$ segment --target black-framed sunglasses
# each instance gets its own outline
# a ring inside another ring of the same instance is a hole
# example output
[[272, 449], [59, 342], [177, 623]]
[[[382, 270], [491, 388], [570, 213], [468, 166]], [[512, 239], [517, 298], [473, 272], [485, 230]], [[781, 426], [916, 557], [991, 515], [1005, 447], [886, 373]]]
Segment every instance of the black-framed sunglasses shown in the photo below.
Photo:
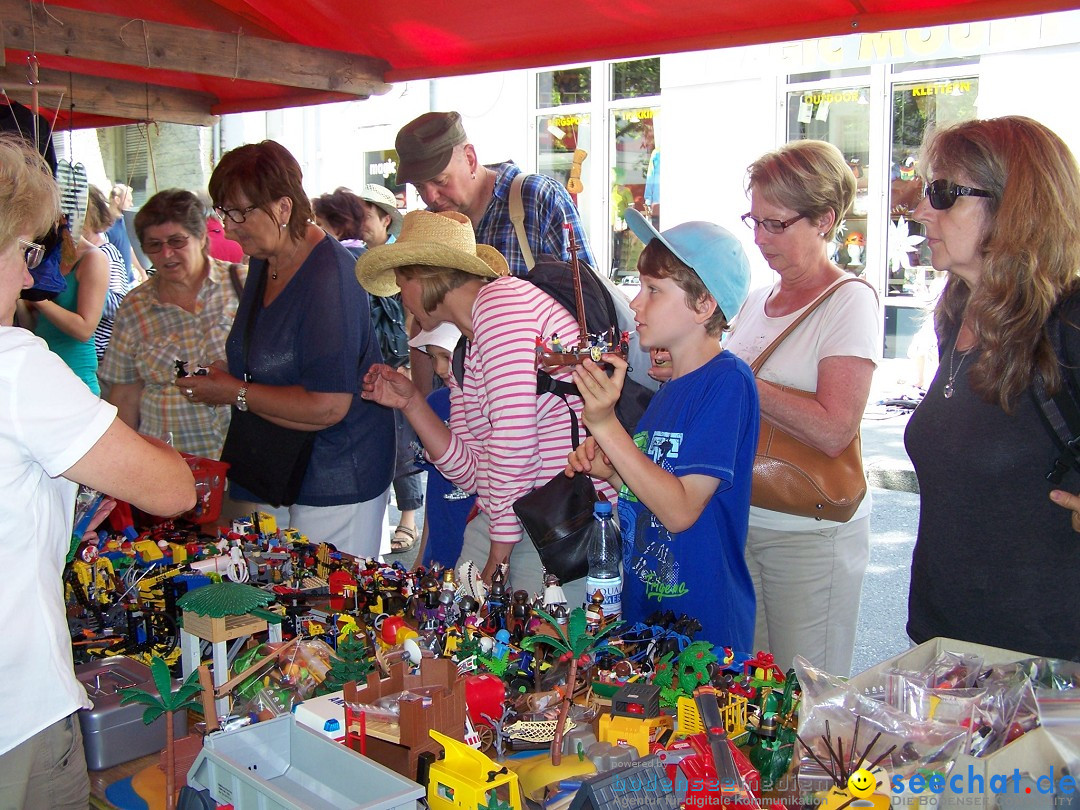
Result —
[[954, 205], [958, 197], [967, 196], [992, 198], [993, 194], [988, 191], [971, 187], [959, 185], [945, 179], [938, 179], [924, 185], [924, 196], [929, 200], [931, 207], [937, 210], [947, 210]]
[[163, 250], [165, 245], [175, 251], [183, 250], [187, 245], [191, 237], [186, 234], [174, 234], [164, 241], [158, 240], [151, 240], [142, 242], [143, 251], [148, 255], [155, 255], [159, 253]]
[[259, 207], [255, 205], [252, 205], [245, 208], [235, 208], [227, 209], [221, 206], [215, 206], [214, 210], [219, 213], [222, 217], [226, 217], [236, 224], [241, 224], [245, 222], [248, 215]]
[[44, 245], [20, 239], [18, 241], [20, 246], [24, 252], [24, 258], [27, 269], [31, 270], [37, 268], [45, 256], [46, 250]]
[[805, 215], [800, 214], [787, 220], [769, 219], [759, 219], [748, 213], [742, 215], [741, 219], [746, 226], [752, 230], [756, 230], [758, 226], [762, 227], [767, 232], [776, 235], [781, 234], [792, 225], [805, 218]]

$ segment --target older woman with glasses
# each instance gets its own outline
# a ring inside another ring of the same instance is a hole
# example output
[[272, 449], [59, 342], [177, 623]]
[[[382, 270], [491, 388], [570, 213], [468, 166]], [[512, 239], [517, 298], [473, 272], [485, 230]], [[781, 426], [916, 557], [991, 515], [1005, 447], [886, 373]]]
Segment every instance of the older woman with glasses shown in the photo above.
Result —
[[[1073, 455], [1061, 449], [1046, 423], [1037, 399], [1055, 397], [1068, 408], [1080, 389], [1075, 359], [1080, 357], [1080, 169], [1066, 144], [1045, 126], [1021, 116], [966, 122], [938, 130], [924, 146], [921, 164], [930, 183], [912, 218], [924, 223], [933, 266], [949, 275], [935, 311], [940, 360], [936, 376], [908, 424], [904, 440], [920, 483], [920, 522], [912, 563], [907, 631], [914, 641], [943, 636], [1080, 662], [1080, 592], [1068, 584], [1080, 578], [1080, 506], [1080, 475]], [[1075, 423], [1066, 435], [1080, 433]]]
[[[769, 649], [783, 668], [798, 654], [830, 672], [846, 677], [851, 666], [862, 581], [869, 555], [870, 498], [868, 493], [852, 517], [843, 523], [751, 507], [746, 556], [758, 599], [754, 649]], [[797, 141], [759, 158], [747, 170], [751, 211], [743, 217], [767, 263], [780, 276], [772, 286], [752, 291], [736, 317], [727, 348], [750, 364], [823, 293], [849, 277], [830, 258], [829, 245], [855, 198], [856, 180], [839, 149], [823, 141]], [[880, 348], [878, 305], [874, 291], [864, 283], [842, 284], [777, 347], [757, 373], [761, 415], [797, 439], [829, 455], [839, 456], [858, 432]], [[814, 393], [802, 397], [779, 386]]]
[[[177, 383], [192, 402], [233, 406], [237, 412], [251, 412], [242, 422], [263, 434], [275, 432], [262, 424], [313, 434], [307, 466], [300, 460], [280, 475], [301, 478], [294, 503], [282, 518], [317, 542], [325, 541], [359, 557], [378, 554], [394, 460], [394, 427], [392, 411], [360, 398], [360, 382], [369, 367], [382, 359], [371, 325], [368, 298], [354, 274], [355, 258], [338, 241], [316, 226], [299, 165], [287, 150], [271, 140], [236, 148], [224, 156], [210, 178], [209, 191], [225, 225], [226, 235], [251, 255], [250, 273], [226, 347], [229, 371], [213, 366], [208, 375], [187, 378]], [[230, 471], [233, 501], [266, 502], [268, 494], [238, 487], [237, 460], [250, 463], [262, 453], [277, 453], [275, 447], [241, 447]]]
[[112, 338], [101, 365], [100, 377], [110, 385], [107, 399], [115, 405], [123, 422], [148, 435], [171, 439], [178, 451], [218, 459], [229, 423], [230, 409], [192, 402], [176, 384], [178, 376], [225, 360], [225, 341], [233, 322], [245, 271], [209, 257], [204, 208], [194, 193], [176, 188], [154, 194], [141, 208], [134, 220], [137, 238], [156, 271], [149, 280], [129, 293], [117, 312]]

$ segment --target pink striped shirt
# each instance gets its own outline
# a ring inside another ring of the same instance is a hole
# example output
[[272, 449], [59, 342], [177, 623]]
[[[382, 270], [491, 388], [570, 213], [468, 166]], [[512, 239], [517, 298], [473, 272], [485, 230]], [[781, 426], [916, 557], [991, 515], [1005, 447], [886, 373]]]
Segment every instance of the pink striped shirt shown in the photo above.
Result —
[[[571, 447], [569, 410], [563, 400], [551, 394], [536, 396], [535, 346], [537, 337], [548, 340], [554, 332], [568, 345], [576, 343], [577, 321], [556, 301], [527, 280], [507, 276], [486, 284], [479, 293], [472, 309], [474, 336], [465, 359], [463, 385], [451, 381], [451, 442], [445, 454], [432, 460], [444, 476], [466, 491], [477, 493], [480, 508], [490, 516], [492, 542], [516, 543], [522, 539], [522, 529], [512, 509], [515, 500], [563, 471]], [[615, 493], [605, 482], [596, 481], [598, 492], [613, 502]], [[578, 397], [567, 398], [580, 419], [583, 405]], [[555, 377], [568, 380], [571, 373], [569, 368], [557, 370]], [[586, 434], [580, 425], [582, 441]]]

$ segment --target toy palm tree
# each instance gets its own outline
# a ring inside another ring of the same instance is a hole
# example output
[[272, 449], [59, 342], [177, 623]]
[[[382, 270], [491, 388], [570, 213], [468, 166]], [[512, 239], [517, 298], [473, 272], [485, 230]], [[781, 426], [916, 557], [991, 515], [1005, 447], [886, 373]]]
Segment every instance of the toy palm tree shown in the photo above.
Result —
[[523, 649], [532, 650], [538, 644], [547, 644], [560, 654], [559, 660], [568, 662], [566, 690], [561, 703], [551, 748], [551, 761], [554, 766], [560, 765], [563, 733], [576, 685], [579, 664], [587, 667], [592, 663], [591, 658], [600, 649], [621, 656], [622, 651], [608, 645], [607, 636], [615, 629], [621, 626], [623, 622], [615, 622], [608, 625], [595, 634], [588, 632], [585, 611], [579, 607], [571, 611], [566, 631], [558, 624], [554, 617], [539, 608], [535, 610], [536, 615], [548, 623], [557, 635], [538, 634], [525, 637], [520, 644]]
[[176, 692], [172, 692], [172, 682], [168, 666], [163, 659], [156, 656], [151, 659], [150, 667], [157, 694], [138, 689], [125, 690], [120, 704], [141, 703], [147, 706], [143, 714], [143, 723], [149, 725], [164, 713], [166, 722], [166, 810], [174, 810], [176, 789], [175, 782], [174, 721], [174, 712], [201, 707], [195, 697], [201, 690], [197, 672], [191, 673]]
[[691, 697], [695, 688], [709, 683], [709, 666], [719, 660], [712, 650], [712, 645], [706, 641], [698, 641], [692, 643], [676, 656], [672, 653], [666, 654], [657, 665], [653, 683], [661, 688], [661, 706], [676, 706], [679, 696]]

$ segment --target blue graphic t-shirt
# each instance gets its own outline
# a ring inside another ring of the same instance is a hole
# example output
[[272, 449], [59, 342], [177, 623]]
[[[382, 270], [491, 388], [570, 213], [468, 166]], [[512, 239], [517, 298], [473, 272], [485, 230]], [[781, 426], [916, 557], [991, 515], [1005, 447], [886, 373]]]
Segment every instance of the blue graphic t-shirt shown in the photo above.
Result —
[[719, 478], [719, 485], [697, 521], [688, 530], [672, 534], [625, 486], [619, 496], [619, 517], [623, 537], [624, 571], [623, 610], [627, 622], [643, 621], [652, 611], [669, 609], [699, 619], [703, 628], [697, 638], [739, 650], [752, 649], [756, 597], [744, 557], [753, 465], [759, 426], [758, 394], [751, 370], [744, 361], [725, 351], [700, 368], [661, 387], [648, 406], [634, 436], [636, 444], [659, 466], [677, 476], [697, 474]]
[[[425, 501], [426, 507], [425, 520], [429, 533], [421, 563], [428, 568], [436, 561], [447, 567], [455, 567], [462, 551], [465, 530], [476, 496], [463, 491], [443, 476], [435, 466], [418, 453], [417, 464], [428, 472]], [[439, 418], [445, 423], [450, 419], [450, 389], [445, 387], [436, 390], [428, 396], [427, 401]]]

